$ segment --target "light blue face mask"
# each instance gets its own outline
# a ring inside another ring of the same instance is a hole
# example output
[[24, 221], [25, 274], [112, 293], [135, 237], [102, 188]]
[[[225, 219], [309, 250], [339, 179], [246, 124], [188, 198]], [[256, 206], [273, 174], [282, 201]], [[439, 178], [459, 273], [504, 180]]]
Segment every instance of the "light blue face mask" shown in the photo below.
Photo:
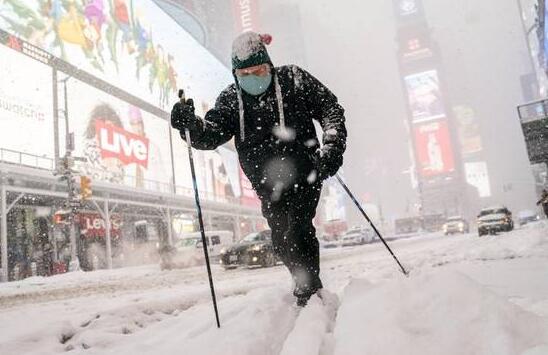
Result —
[[242, 76], [236, 76], [240, 87], [247, 93], [251, 95], [256, 96], [261, 94], [265, 92], [269, 87], [272, 81], [272, 76], [270, 72], [267, 76], [248, 75]]

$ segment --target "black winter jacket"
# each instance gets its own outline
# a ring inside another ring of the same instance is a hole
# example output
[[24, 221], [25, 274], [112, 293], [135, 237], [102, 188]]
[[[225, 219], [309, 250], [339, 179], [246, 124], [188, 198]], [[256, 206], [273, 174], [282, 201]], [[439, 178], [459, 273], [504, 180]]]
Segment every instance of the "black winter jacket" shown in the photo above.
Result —
[[280, 120], [274, 82], [264, 94], [257, 96], [249, 95], [242, 91], [245, 136], [243, 142], [240, 133], [240, 113], [236, 85], [232, 84], [222, 91], [216, 101], [215, 107], [207, 112], [204, 120], [198, 120], [198, 124], [191, 131], [192, 146], [197, 149], [207, 150], [214, 149], [235, 137], [235, 143], [242, 169], [259, 195], [271, 193], [273, 189], [286, 189], [297, 184], [313, 184], [315, 179], [313, 171], [317, 166], [317, 151], [320, 147], [313, 122], [317, 119], [323, 130], [323, 146], [320, 160], [324, 174], [333, 175], [342, 164], [347, 135], [345, 124], [344, 110], [338, 103], [336, 96], [308, 72], [296, 66], [283, 66], [272, 69], [278, 77], [283, 99], [285, 123], [288, 134], [279, 134]]

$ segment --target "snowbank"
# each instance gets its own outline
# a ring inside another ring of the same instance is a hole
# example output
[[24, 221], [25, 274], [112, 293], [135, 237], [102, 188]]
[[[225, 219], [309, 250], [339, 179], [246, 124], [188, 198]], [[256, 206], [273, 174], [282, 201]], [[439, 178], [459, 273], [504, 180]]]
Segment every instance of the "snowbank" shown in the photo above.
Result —
[[409, 278], [396, 280], [379, 285], [375, 285], [363, 280], [355, 280], [346, 288], [339, 311], [335, 331], [335, 355], [370, 354], [418, 354], [422, 355], [453, 354], [495, 354], [500, 355], [521, 354], [529, 349], [548, 344], [548, 327], [545, 319], [526, 311], [471, 279], [459, 273], [445, 270], [440, 270]]

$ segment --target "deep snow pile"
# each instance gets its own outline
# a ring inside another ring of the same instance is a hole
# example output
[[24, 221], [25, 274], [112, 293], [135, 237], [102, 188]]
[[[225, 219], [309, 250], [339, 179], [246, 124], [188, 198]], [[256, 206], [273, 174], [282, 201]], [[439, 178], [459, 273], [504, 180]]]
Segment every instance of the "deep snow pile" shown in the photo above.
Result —
[[469, 278], [457, 272], [439, 271], [407, 279], [396, 280], [385, 284], [374, 285], [364, 280], [354, 280], [345, 290], [335, 330], [336, 346], [335, 354], [347, 355], [358, 354], [474, 354], [520, 354], [524, 351], [543, 344], [548, 344], [548, 325], [546, 320], [524, 310]]
[[150, 267], [64, 275], [50, 278], [40, 278], [0, 285], [0, 354], [51, 354], [55, 353], [86, 354], [254, 354], [280, 355], [412, 354], [429, 355], [448, 354], [547, 355], [548, 350], [548, 224], [539, 223], [529, 228], [495, 236], [479, 238], [475, 235], [445, 237], [434, 234], [390, 243], [406, 267], [412, 270], [410, 278], [403, 277], [381, 243], [330, 251], [322, 256], [322, 272], [327, 291], [322, 292], [322, 300], [314, 296], [307, 307], [301, 310], [295, 308], [288, 275], [283, 267], [225, 272], [218, 267], [214, 268], [222, 328], [216, 329], [205, 275], [202, 268], [165, 272]]

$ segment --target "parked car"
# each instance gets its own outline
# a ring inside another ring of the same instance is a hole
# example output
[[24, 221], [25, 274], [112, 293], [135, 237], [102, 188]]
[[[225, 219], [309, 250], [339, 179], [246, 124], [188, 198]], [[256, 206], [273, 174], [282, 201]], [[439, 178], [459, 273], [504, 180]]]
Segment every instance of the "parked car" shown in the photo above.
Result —
[[[203, 258], [203, 246], [201, 234], [199, 231], [194, 233], [188, 233], [182, 235], [175, 240], [174, 245], [179, 259], [187, 258], [188, 259], [199, 259]], [[208, 248], [209, 257], [213, 260], [219, 258], [221, 250], [225, 247], [231, 245], [233, 242], [233, 232], [229, 231], [205, 231], [206, 241]]]
[[496, 233], [496, 232], [509, 231], [513, 230], [514, 226], [512, 217], [512, 213], [506, 207], [502, 206], [498, 206], [496, 207], [492, 207], [481, 210], [478, 216], [477, 222], [478, 226], [478, 230], [479, 236]]
[[373, 234], [372, 231], [366, 228], [357, 227], [350, 230], [342, 237], [341, 242], [341, 246], [350, 246], [361, 245], [372, 242], [373, 238]]
[[442, 229], [445, 235], [460, 233], [469, 233], [469, 224], [463, 217], [459, 216], [452, 216], [454, 217], [449, 217], [442, 227]]
[[320, 237], [322, 238], [318, 238], [320, 246], [320, 248], [327, 249], [337, 248], [341, 246], [341, 242], [338, 238], [334, 237], [327, 238], [325, 237]]
[[263, 231], [249, 234], [237, 243], [228, 246], [220, 251], [220, 263], [223, 268], [228, 269], [240, 266], [257, 266], [270, 267], [276, 265], [279, 260], [275, 254], [272, 244], [271, 235], [271, 230], [265, 230]]
[[529, 210], [523, 210], [518, 213], [518, 222], [520, 226], [526, 225], [526, 224], [538, 221], [540, 220], [540, 216], [537, 212]]

